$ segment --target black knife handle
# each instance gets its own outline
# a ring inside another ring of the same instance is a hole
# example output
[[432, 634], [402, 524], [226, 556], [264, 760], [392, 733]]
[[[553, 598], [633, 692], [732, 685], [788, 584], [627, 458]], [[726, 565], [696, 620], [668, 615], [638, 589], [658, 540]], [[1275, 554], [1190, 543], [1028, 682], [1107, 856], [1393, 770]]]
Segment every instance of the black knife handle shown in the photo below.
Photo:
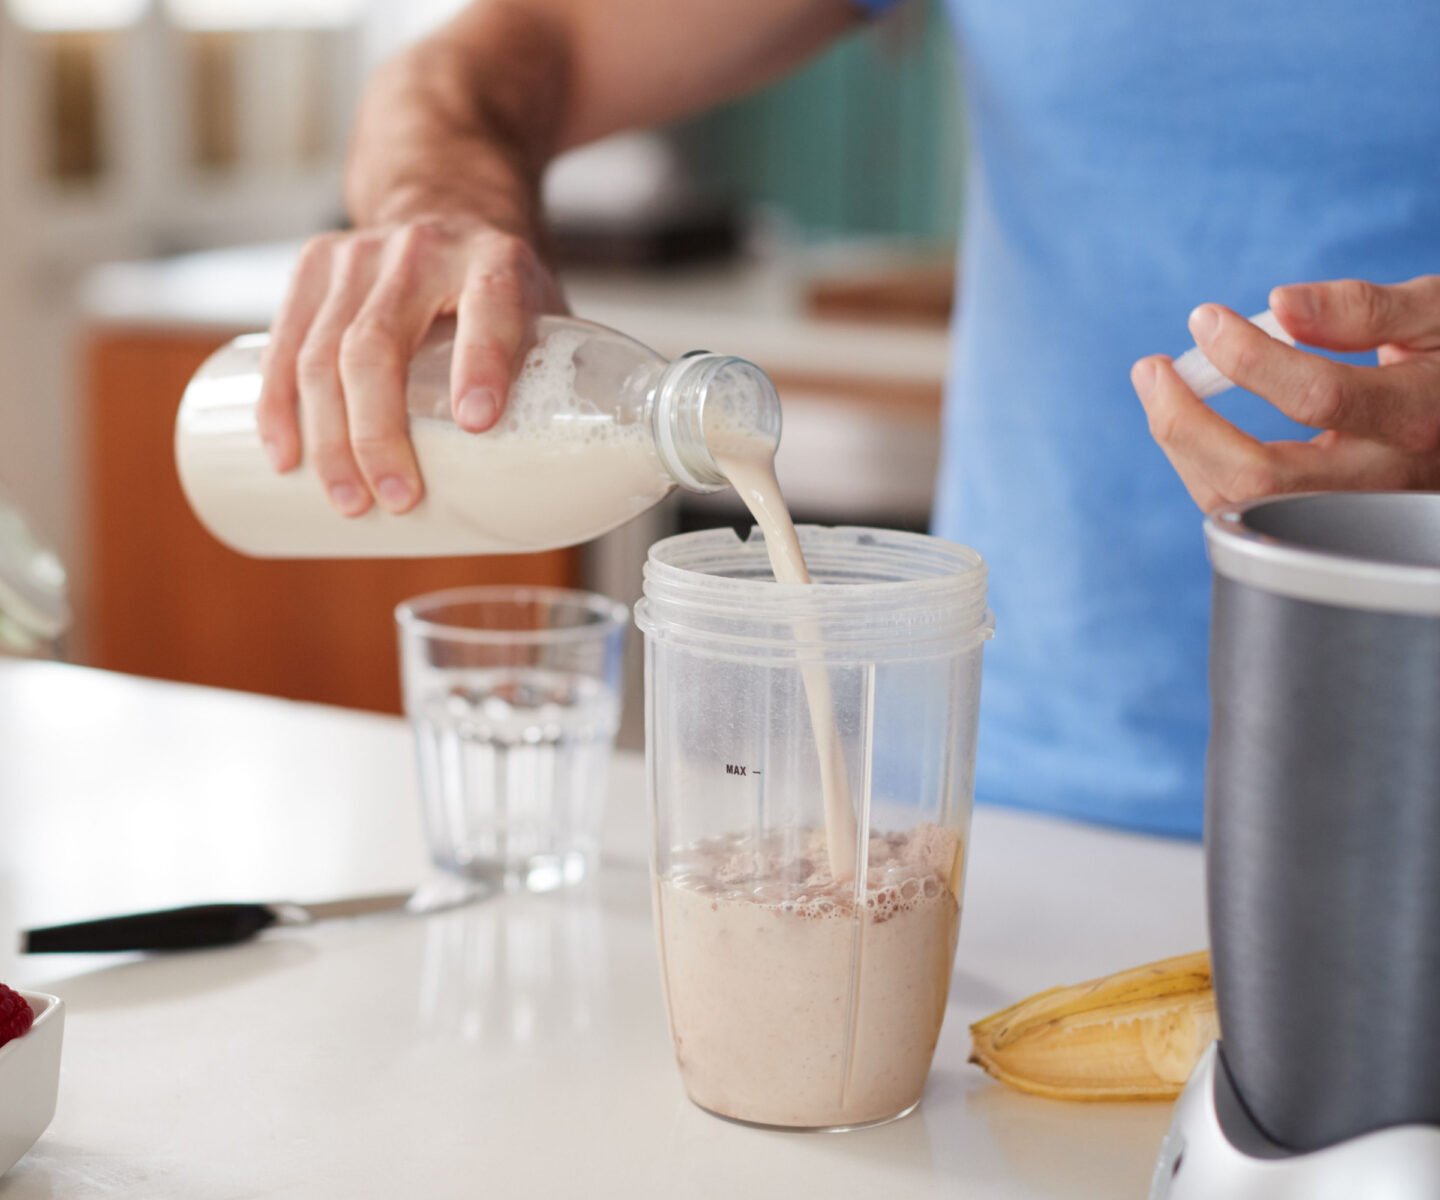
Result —
[[24, 951], [30, 953], [77, 953], [191, 949], [227, 945], [247, 940], [278, 922], [277, 914], [267, 904], [219, 903], [155, 911], [31, 930], [24, 935]]

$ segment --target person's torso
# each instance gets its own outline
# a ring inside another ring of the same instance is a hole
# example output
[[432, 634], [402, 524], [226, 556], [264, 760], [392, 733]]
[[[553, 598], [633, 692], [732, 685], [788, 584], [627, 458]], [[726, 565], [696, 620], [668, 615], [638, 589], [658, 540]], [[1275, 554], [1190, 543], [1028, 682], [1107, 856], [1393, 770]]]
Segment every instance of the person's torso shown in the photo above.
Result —
[[[1249, 314], [1263, 309], [1273, 284], [1351, 275], [1386, 282], [1440, 269], [1440, 10], [1432, 0], [1284, 0], [1258, 5], [1229, 0], [1185, 8], [1128, 0], [1082, 6], [1051, 0], [952, 0], [971, 135], [955, 350], [936, 531], [977, 546], [990, 560], [998, 634], [987, 664], [978, 797], [1170, 832], [1198, 833], [1207, 706], [1205, 686], [1208, 583], [1198, 513], [1154, 442], [1127, 378], [1133, 359], [1187, 348], [1186, 315], [1197, 302], [1220, 301]], [[1234, 391], [1214, 402], [1223, 414], [1263, 438], [1309, 436], [1256, 397]]]

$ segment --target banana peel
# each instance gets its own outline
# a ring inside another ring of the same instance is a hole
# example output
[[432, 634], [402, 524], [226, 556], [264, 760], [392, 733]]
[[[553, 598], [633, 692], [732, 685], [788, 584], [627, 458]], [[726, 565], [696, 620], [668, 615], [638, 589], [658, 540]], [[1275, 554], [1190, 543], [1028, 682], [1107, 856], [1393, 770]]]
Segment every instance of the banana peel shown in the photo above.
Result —
[[1141, 966], [1087, 982], [1042, 992], [972, 1024], [972, 1061], [996, 1079], [1027, 1092], [1052, 1098], [1082, 1101], [1172, 1099], [1178, 1095], [1203, 1051], [1219, 1034], [1208, 952], [1203, 951]]

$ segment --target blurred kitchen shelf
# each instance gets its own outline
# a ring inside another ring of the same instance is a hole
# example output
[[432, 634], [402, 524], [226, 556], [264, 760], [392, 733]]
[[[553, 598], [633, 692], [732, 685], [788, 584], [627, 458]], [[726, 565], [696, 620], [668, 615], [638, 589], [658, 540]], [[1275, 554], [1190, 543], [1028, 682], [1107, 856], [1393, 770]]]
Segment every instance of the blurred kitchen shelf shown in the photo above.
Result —
[[[628, 333], [671, 356], [698, 347], [745, 355], [780, 377], [830, 379], [844, 385], [869, 385], [907, 393], [920, 388], [937, 403], [948, 364], [948, 334], [938, 325], [821, 318], [807, 311], [808, 282], [803, 255], [784, 253], [717, 264], [652, 271], [573, 270], [564, 274], [565, 293], [574, 312]], [[300, 243], [290, 242], [207, 251], [166, 260], [108, 265], [92, 273], [84, 293], [84, 306], [91, 318], [137, 326], [209, 328], [265, 327], [281, 301]]]

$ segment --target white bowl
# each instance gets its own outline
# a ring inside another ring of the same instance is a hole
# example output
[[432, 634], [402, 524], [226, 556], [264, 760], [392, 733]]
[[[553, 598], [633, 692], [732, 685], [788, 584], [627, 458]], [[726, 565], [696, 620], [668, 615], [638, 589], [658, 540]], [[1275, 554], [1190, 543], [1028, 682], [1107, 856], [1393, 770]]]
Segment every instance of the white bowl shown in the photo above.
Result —
[[48, 1126], [54, 1115], [58, 1089], [64, 1015], [63, 1001], [54, 996], [37, 993], [21, 992], [35, 1015], [34, 1023], [26, 1034], [0, 1047], [0, 1175], [4, 1174], [31, 1148]]

